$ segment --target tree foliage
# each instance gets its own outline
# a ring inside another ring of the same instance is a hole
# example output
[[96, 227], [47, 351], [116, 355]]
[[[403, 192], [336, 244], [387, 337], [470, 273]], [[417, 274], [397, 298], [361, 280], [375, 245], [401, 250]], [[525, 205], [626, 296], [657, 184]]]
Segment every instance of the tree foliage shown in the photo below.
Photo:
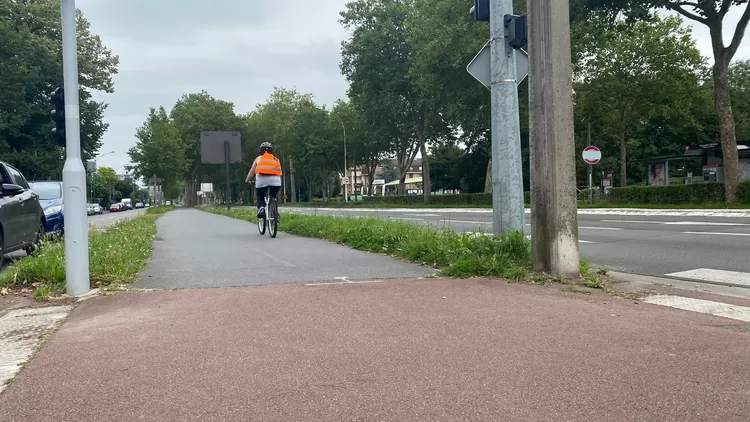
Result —
[[[53, 123], [49, 113], [52, 108], [51, 93], [63, 84], [60, 0], [0, 0], [0, 98], [0, 159], [12, 162], [30, 179], [61, 179], [63, 156], [60, 147], [55, 145], [51, 133]], [[91, 32], [89, 23], [79, 10], [77, 14], [79, 84], [81, 137], [83, 158], [88, 159], [96, 154], [101, 145], [101, 139], [108, 126], [102, 119], [106, 104], [92, 100], [92, 91], [100, 91], [110, 93], [114, 91], [112, 75], [117, 73], [119, 58], [104, 46], [100, 38]]]

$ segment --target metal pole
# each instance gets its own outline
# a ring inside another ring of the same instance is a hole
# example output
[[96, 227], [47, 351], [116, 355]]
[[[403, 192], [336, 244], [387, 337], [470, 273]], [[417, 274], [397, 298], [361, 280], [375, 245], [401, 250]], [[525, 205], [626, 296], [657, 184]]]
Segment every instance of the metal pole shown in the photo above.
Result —
[[230, 146], [229, 141], [224, 141], [224, 149], [226, 172], [226, 200], [227, 210], [232, 209], [230, 204], [231, 200], [230, 187]]
[[570, 278], [579, 277], [579, 258], [577, 204], [575, 192], [575, 147], [573, 125], [572, 72], [568, 0], [528, 1], [529, 60], [530, 157], [531, 179], [531, 221], [532, 261], [534, 270], [547, 272], [555, 276]]
[[76, 13], [75, 0], [62, 0], [61, 7], [65, 114], [66, 159], [63, 170], [64, 206], [66, 218], [64, 242], [65, 246], [66, 292], [71, 296], [78, 296], [90, 290], [88, 242], [88, 229], [85, 200], [86, 173], [81, 157], [78, 82], [76, 24]]
[[[341, 125], [343, 130], [344, 142], [344, 170], [346, 183], [344, 183], [345, 192], [345, 202], [348, 202], [348, 184], [349, 186], [348, 180], [349, 174], [347, 164], [347, 151], [346, 132], [345, 127], [342, 120], [340, 120]], [[355, 170], [356, 173], [356, 167]]]
[[[589, 191], [589, 203], [593, 203], [593, 174], [592, 176], [593, 170], [593, 165], [589, 165], [588, 181]], [[590, 116], [588, 116], [587, 121], [588, 128], [587, 133], [587, 145], [591, 146], [591, 123]]]
[[491, 73], [492, 149], [491, 155], [492, 165], [493, 217], [493, 230], [495, 235], [524, 230], [524, 203], [519, 109], [514, 54], [505, 37], [504, 15], [513, 13], [513, 0], [496, 0], [490, 2]]

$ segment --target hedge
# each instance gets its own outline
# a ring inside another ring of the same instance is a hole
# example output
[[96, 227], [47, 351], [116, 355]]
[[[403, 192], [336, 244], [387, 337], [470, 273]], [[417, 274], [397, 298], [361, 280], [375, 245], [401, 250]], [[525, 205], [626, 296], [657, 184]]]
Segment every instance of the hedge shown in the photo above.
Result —
[[[693, 184], [658, 186], [640, 186], [611, 188], [606, 196], [596, 198], [597, 202], [617, 204], [683, 204], [718, 203], [725, 202], [723, 183], [699, 183]], [[750, 181], [741, 183], [738, 192], [738, 203], [750, 203]], [[579, 200], [587, 200], [589, 193], [585, 188], [579, 195]]]
[[[467, 193], [465, 194], [431, 195], [429, 198], [429, 205], [483, 205], [492, 206], [492, 193]], [[423, 195], [402, 195], [398, 196], [380, 196], [364, 197], [363, 202], [371, 204], [406, 205], [413, 205], [424, 204], [424, 199]], [[524, 192], [524, 201], [527, 205], [530, 201], [529, 192]]]

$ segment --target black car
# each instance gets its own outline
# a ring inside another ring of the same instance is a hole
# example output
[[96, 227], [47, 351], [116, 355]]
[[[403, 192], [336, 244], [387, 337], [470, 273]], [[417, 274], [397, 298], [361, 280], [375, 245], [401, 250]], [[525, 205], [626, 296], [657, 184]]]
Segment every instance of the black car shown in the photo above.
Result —
[[40, 243], [44, 236], [46, 228], [46, 220], [40, 203], [38, 194], [32, 190], [24, 176], [16, 168], [0, 161], [0, 179], [2, 183], [0, 187], [0, 267], [2, 267], [4, 255], [19, 250], [25, 250], [27, 254], [31, 254], [36, 246]]

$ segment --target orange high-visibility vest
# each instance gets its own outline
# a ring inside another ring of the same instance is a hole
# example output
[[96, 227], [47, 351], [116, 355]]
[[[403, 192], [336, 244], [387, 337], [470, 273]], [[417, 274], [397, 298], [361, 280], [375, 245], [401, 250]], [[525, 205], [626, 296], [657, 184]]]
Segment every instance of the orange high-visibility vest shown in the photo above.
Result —
[[282, 171], [280, 161], [273, 155], [267, 152], [261, 156], [255, 170], [256, 174], [269, 175], [282, 176]]

